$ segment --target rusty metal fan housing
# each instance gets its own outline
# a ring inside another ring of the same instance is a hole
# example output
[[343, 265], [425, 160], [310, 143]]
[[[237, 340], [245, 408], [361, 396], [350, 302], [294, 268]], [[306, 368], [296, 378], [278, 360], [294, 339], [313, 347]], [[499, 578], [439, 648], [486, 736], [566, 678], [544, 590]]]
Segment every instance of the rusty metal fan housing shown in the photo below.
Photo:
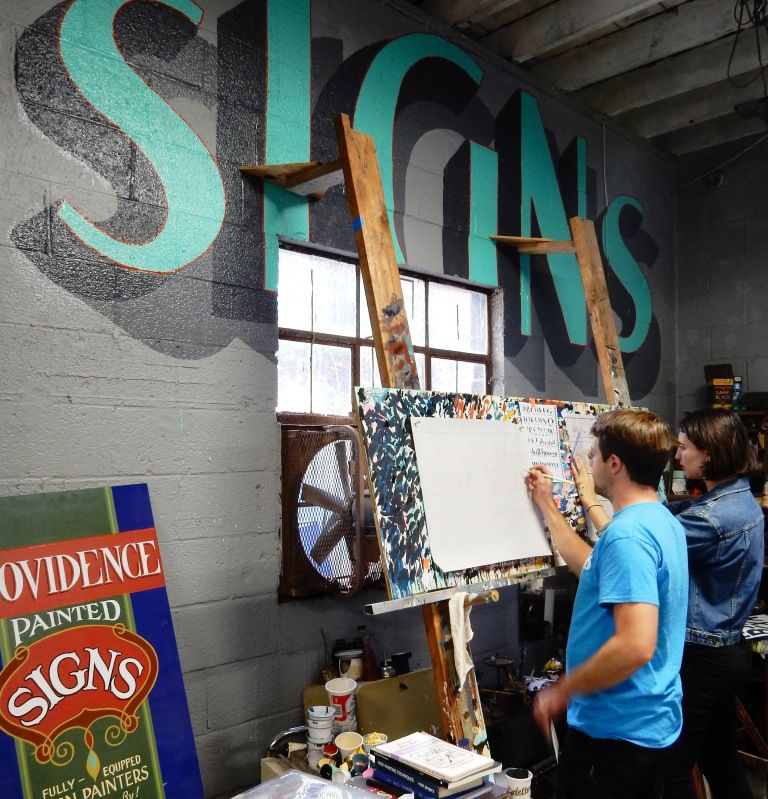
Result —
[[282, 426], [282, 559], [279, 598], [284, 599], [331, 594], [354, 595], [362, 584], [365, 570], [362, 550], [361, 515], [358, 511], [358, 498], [362, 496], [362, 480], [360, 475], [357, 431], [351, 426], [294, 427]]

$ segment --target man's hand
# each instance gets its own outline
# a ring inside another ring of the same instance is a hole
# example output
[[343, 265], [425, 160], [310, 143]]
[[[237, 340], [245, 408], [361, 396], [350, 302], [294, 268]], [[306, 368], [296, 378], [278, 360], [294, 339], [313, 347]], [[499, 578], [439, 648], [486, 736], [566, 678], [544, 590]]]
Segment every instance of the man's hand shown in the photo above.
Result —
[[552, 483], [551, 472], [546, 466], [536, 465], [531, 467], [525, 478], [526, 486], [532, 498], [538, 507], [542, 510], [547, 506], [552, 504]]
[[550, 724], [565, 712], [568, 702], [568, 695], [564, 688], [558, 683], [551, 687], [542, 688], [538, 693], [534, 702], [533, 711], [534, 718], [546, 738], [550, 739]]

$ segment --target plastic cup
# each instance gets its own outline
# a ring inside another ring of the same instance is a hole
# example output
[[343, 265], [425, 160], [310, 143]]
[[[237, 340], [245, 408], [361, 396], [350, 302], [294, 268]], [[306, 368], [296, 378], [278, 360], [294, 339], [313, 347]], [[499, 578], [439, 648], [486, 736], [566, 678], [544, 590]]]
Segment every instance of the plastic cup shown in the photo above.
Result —
[[334, 741], [340, 752], [343, 760], [348, 758], [362, 746], [363, 738], [359, 733], [347, 731], [337, 735]]
[[325, 705], [327, 706], [314, 705], [308, 707], [306, 713], [307, 719], [318, 722], [328, 721], [332, 722], [335, 717], [336, 706]]
[[506, 795], [518, 799], [530, 799], [531, 793], [530, 791], [532, 778], [532, 773], [528, 769], [511, 767], [506, 769], [499, 774], [495, 780], [497, 784], [506, 787], [507, 791]]
[[370, 754], [372, 747], [386, 743], [389, 737], [385, 734], [376, 732], [372, 732], [365, 735], [363, 739], [363, 748], [366, 754]]
[[331, 727], [323, 729], [311, 728], [307, 728], [307, 737], [308, 741], [322, 745], [333, 740], [333, 731]]
[[336, 722], [348, 722], [350, 718], [355, 716], [355, 691], [357, 687], [356, 681], [349, 678], [340, 677], [332, 679], [325, 684], [325, 688], [328, 694], [330, 704], [336, 707], [335, 718]]

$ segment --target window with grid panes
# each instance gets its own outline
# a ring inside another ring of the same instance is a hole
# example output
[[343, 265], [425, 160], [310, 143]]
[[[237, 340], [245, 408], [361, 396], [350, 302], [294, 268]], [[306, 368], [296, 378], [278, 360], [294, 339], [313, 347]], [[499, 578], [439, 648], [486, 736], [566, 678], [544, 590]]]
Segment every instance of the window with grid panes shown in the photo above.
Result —
[[[348, 421], [351, 411], [351, 390], [353, 385], [381, 385], [360, 269], [355, 262], [326, 254], [282, 247], [279, 263], [278, 306], [279, 343], [278, 356], [278, 415], [288, 422], [314, 421], [319, 417]], [[489, 313], [490, 292], [474, 286], [401, 270], [401, 281], [421, 388], [440, 391], [486, 393], [490, 374]]]

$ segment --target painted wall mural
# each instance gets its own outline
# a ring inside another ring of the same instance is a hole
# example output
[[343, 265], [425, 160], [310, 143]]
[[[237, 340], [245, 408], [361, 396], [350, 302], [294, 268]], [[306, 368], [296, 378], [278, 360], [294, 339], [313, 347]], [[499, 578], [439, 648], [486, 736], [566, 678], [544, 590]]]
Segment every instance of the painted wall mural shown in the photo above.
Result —
[[597, 124], [569, 109], [561, 120], [555, 102], [540, 98], [496, 66], [404, 18], [386, 39], [362, 12], [345, 21], [343, 35], [333, 28], [342, 0], [267, 0], [237, 4], [206, 21], [207, 4], [187, 1], [74, 0], [56, 5], [25, 28], [15, 47], [15, 81], [20, 110], [37, 132], [58, 147], [61, 159], [79, 162], [115, 193], [114, 213], [93, 219], [63, 187], [39, 213], [15, 225], [11, 240], [44, 275], [156, 349], [180, 358], [204, 358], [238, 337], [272, 359], [276, 348], [276, 297], [279, 236], [354, 250], [346, 200], [339, 186], [319, 203], [241, 177], [238, 165], [334, 159], [337, 153], [333, 121], [340, 111], [352, 115], [354, 126], [374, 136], [399, 259], [503, 288], [505, 295], [505, 352], [541, 390], [544, 339], [555, 363], [584, 392], [594, 389], [594, 357], [589, 353], [586, 307], [575, 257], [571, 253], [534, 258], [497, 247], [488, 237], [493, 232], [570, 238], [567, 217], [577, 214], [597, 218], [631, 391], [639, 397], [654, 389], [659, 373], [662, 334], [654, 309], [654, 265], [672, 240], [647, 225], [646, 206], [668, 200], [665, 185], [635, 190], [631, 178], [607, 204], [597, 190]]

